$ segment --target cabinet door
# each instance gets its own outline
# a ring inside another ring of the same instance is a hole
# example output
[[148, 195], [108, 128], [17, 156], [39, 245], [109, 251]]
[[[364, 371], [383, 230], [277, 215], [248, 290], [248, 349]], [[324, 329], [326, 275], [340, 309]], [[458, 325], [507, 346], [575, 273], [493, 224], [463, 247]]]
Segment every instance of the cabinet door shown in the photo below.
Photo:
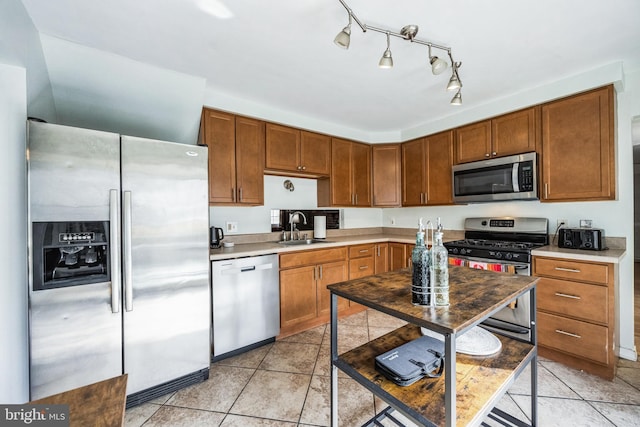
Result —
[[377, 144], [372, 146], [372, 182], [373, 206], [378, 207], [401, 206], [401, 146], [398, 144], [387, 144], [379, 145]]
[[234, 203], [236, 195], [236, 172], [235, 149], [235, 117], [236, 116], [204, 108], [202, 114], [204, 142], [209, 148], [209, 204], [219, 203], [224, 204]]
[[615, 199], [615, 167], [614, 146], [613, 87], [607, 87], [546, 104], [542, 106], [542, 170], [543, 180], [541, 200], [546, 201], [597, 200]]
[[316, 266], [307, 266], [286, 270], [280, 271], [280, 306], [281, 326], [283, 329], [308, 320], [316, 318]]
[[266, 126], [266, 144], [265, 169], [271, 169], [287, 171], [297, 171], [300, 165], [299, 161], [300, 157], [300, 130], [284, 126], [268, 123]]
[[351, 142], [349, 141], [336, 138], [332, 138], [332, 163], [330, 183], [331, 189], [331, 206], [352, 206], [353, 202], [352, 172], [351, 149]]
[[380, 243], [375, 245], [375, 251], [374, 255], [375, 257], [374, 274], [383, 273], [389, 271], [389, 243]]
[[393, 271], [408, 267], [409, 264], [408, 259], [408, 245], [401, 243], [389, 243], [389, 271]]
[[315, 175], [329, 176], [331, 171], [331, 140], [330, 136], [304, 131], [300, 131], [300, 163], [301, 171], [307, 173]]
[[[337, 283], [348, 280], [348, 265], [346, 260], [326, 263], [317, 266], [318, 270], [317, 291], [317, 304], [318, 316], [330, 314], [330, 292], [327, 288], [328, 285]], [[342, 298], [338, 298], [338, 312], [349, 307], [349, 301]]]
[[236, 117], [236, 160], [237, 174], [236, 178], [237, 186], [237, 202], [244, 204], [255, 205], [264, 205], [264, 173], [265, 125], [262, 121], [241, 117]]
[[354, 199], [354, 206], [367, 207], [371, 206], [371, 146], [368, 144], [356, 143], [352, 143], [352, 176]]
[[485, 121], [457, 128], [455, 132], [455, 159], [457, 164], [486, 159], [491, 157], [491, 120]]
[[424, 197], [427, 205], [440, 205], [453, 204], [452, 176], [453, 154], [453, 131], [447, 131], [430, 136], [425, 138], [426, 159], [427, 181], [426, 189]]
[[425, 204], [425, 184], [427, 171], [425, 161], [426, 158], [424, 137], [402, 144], [402, 206], [420, 206]]
[[536, 126], [538, 107], [536, 107], [507, 114], [491, 120], [492, 128], [491, 132], [492, 140], [492, 156], [498, 157], [529, 152], [536, 150], [537, 135]]

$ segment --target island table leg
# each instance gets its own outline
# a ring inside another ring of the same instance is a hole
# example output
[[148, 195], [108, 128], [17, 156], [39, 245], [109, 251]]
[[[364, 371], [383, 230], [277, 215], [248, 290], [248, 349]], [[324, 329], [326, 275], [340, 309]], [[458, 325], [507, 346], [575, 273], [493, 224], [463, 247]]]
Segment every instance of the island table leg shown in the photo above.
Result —
[[338, 357], [337, 344], [338, 323], [337, 312], [337, 295], [332, 292], [331, 295], [330, 318], [330, 341], [331, 363], [331, 419], [330, 417], [331, 427], [338, 427], [338, 368], [334, 364]]
[[445, 336], [445, 357], [444, 361], [445, 365], [445, 420], [446, 426], [456, 426], [456, 343], [455, 336], [447, 333]]

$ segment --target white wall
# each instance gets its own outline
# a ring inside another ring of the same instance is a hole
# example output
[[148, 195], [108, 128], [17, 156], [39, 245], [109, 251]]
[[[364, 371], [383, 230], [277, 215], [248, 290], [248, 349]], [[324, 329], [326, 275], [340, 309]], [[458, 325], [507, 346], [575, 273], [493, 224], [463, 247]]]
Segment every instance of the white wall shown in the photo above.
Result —
[[0, 141], [3, 141], [0, 159], [0, 204], [3, 214], [0, 223], [0, 299], [0, 370], [0, 403], [22, 403], [28, 401], [29, 394], [28, 377], [28, 350], [27, 297], [26, 193], [25, 122], [27, 109], [26, 86], [26, 69], [0, 64]]
[[[210, 220], [211, 226], [220, 227], [225, 230], [225, 237], [230, 237], [236, 234], [271, 233], [270, 214], [271, 209], [317, 209], [317, 180], [292, 177], [269, 176], [265, 175], [264, 180], [264, 206], [248, 207], [210, 207]], [[381, 209], [343, 209], [341, 220], [345, 228], [376, 227], [380, 226], [382, 219]], [[238, 222], [238, 229], [236, 233], [228, 233], [225, 226], [228, 221]], [[294, 191], [292, 192], [284, 188], [283, 184], [284, 180], [290, 180], [294, 185]]]

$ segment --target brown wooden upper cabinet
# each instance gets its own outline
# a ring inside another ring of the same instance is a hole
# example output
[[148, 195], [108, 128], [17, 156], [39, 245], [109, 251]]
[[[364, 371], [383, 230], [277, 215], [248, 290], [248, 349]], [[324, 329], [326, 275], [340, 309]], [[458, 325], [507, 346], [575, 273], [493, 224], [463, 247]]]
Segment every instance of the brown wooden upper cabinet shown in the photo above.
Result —
[[298, 176], [308, 176], [312, 177], [329, 176], [331, 169], [331, 136], [301, 130], [270, 123], [266, 124], [266, 144], [265, 167], [266, 173], [281, 174], [292, 174]]
[[264, 205], [264, 136], [265, 124], [261, 121], [204, 108], [202, 113], [200, 137], [202, 142], [209, 147], [209, 203], [217, 205]]
[[457, 128], [455, 132], [455, 164], [463, 163], [535, 151], [538, 138], [539, 106], [526, 109], [500, 116], [492, 119], [479, 122]]
[[542, 105], [542, 175], [540, 197], [542, 201], [615, 200], [614, 111], [613, 102], [614, 98], [613, 85], [602, 88]]
[[455, 131], [447, 131], [407, 142], [402, 144], [402, 206], [445, 205], [453, 203], [452, 194], [453, 135]]
[[373, 207], [397, 207], [401, 206], [401, 145], [399, 144], [374, 144], [371, 149], [372, 151], [372, 181]]
[[318, 179], [317, 189], [318, 205], [319, 206], [371, 207], [371, 145], [337, 138], [331, 138], [331, 154], [332, 162], [330, 179]]

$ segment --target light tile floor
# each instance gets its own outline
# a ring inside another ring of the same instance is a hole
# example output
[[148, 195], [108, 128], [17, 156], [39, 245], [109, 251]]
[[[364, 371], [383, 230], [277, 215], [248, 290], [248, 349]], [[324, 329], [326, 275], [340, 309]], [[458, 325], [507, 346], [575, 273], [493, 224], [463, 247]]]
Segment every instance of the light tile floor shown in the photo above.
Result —
[[[184, 389], [126, 411], [125, 422], [127, 427], [184, 426], [258, 427], [281, 426], [328, 426], [330, 418], [329, 329], [327, 324], [231, 358], [213, 363], [208, 381]], [[590, 426], [640, 426], [640, 362], [620, 361], [617, 378], [610, 382], [545, 359], [538, 359], [538, 424], [543, 427]], [[339, 425], [345, 427], [360, 426], [387, 405], [344, 374], [339, 374]], [[401, 326], [403, 322], [373, 310], [368, 310], [341, 320], [339, 324], [339, 352], [346, 351]], [[530, 411], [529, 373], [524, 371], [497, 406], [527, 422]], [[487, 420], [488, 425], [496, 425], [494, 421]]]

